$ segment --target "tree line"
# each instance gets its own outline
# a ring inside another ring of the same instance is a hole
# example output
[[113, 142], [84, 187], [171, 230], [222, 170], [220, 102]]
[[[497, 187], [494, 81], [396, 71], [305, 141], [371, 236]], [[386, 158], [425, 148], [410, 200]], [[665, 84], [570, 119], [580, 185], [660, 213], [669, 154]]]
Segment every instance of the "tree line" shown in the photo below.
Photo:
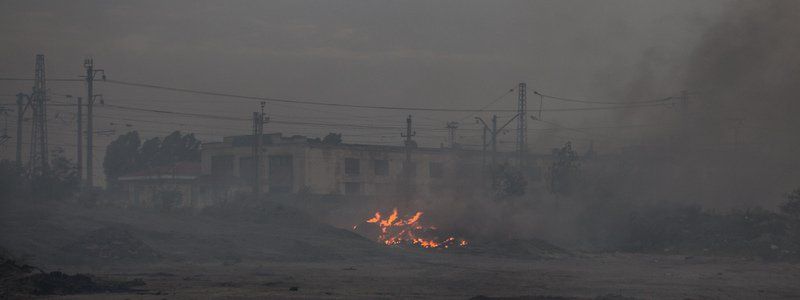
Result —
[[148, 170], [156, 167], [172, 165], [178, 162], [200, 162], [200, 148], [201, 142], [191, 133], [183, 134], [179, 131], [175, 131], [164, 137], [154, 137], [143, 141], [137, 131], [131, 131], [118, 137], [107, 146], [103, 165], [104, 171], [109, 188], [115, 188], [119, 186], [118, 177], [138, 171]]

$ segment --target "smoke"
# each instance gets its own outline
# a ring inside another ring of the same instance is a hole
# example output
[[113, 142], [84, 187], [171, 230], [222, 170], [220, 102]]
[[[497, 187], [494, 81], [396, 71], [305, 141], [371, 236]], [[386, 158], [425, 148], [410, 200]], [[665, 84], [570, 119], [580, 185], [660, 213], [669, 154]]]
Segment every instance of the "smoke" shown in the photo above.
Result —
[[744, 132], [742, 138], [747, 141], [760, 144], [772, 144], [778, 146], [797, 146], [798, 139], [786, 134], [786, 130], [797, 128], [798, 122], [796, 117], [798, 110], [797, 99], [800, 94], [800, 56], [797, 51], [800, 47], [800, 3], [793, 1], [760, 1], [756, 2], [738, 2], [732, 5], [726, 17], [704, 35], [703, 41], [696, 49], [688, 65], [685, 85], [697, 95], [690, 104], [693, 111], [692, 125], [705, 129], [704, 134], [715, 136], [719, 139], [729, 135], [724, 131], [732, 126], [731, 119], [742, 119]]
[[[757, 204], [775, 204], [768, 202], [781, 199], [781, 195], [800, 184], [797, 154], [800, 142], [795, 130], [800, 127], [798, 100], [800, 89], [800, 3], [793, 1], [734, 2], [725, 17], [705, 34], [703, 41], [696, 49], [690, 61], [685, 83], [695, 94], [689, 102], [689, 124], [692, 129], [696, 128], [692, 145], [715, 144], [727, 149], [729, 154], [724, 162], [738, 168], [726, 176], [730, 183], [728, 187], [737, 192], [744, 203]], [[705, 156], [715, 155], [708, 152]]]
[[[653, 112], [627, 111], [620, 117], [629, 122], [640, 123], [658, 119], [661, 123], [640, 138], [647, 147], [637, 150], [646, 159], [636, 160], [641, 176], [640, 193], [656, 192], [661, 195], [652, 197], [654, 201], [679, 201], [720, 208], [755, 206], [771, 207], [781, 201], [783, 194], [800, 184], [797, 153], [800, 148], [800, 141], [795, 131], [800, 125], [797, 117], [800, 107], [797, 102], [800, 95], [800, 19], [800, 3], [793, 1], [731, 2], [718, 21], [708, 28], [685, 62], [676, 62], [666, 59], [663, 53], [648, 51], [640, 65], [640, 73], [629, 91], [630, 98], [639, 98], [672, 89], [686, 90], [686, 102], [676, 95], [673, 112], [666, 117]], [[654, 68], [671, 69], [672, 79], [665, 79], [653, 74]], [[655, 162], [657, 157], [670, 157], [669, 165]]]
[[[727, 209], [759, 206], [771, 209], [784, 200], [784, 194], [800, 185], [800, 166], [797, 154], [800, 149], [799, 129], [800, 59], [800, 2], [792, 1], [732, 2], [720, 19], [710, 26], [685, 61], [676, 61], [655, 50], [648, 50], [638, 68], [639, 79], [631, 85], [627, 95], [634, 99], [660, 94], [667, 89], [686, 90], [687, 102], [676, 101], [673, 114], [666, 118], [637, 110], [626, 111], [618, 117], [627, 122], [643, 122], [660, 118], [663, 124], [644, 132], [642, 147], [632, 147], [611, 161], [585, 161], [582, 191], [568, 197], [557, 197], [534, 187], [521, 199], [499, 201], [484, 196], [439, 198], [420, 205], [429, 210], [430, 217], [456, 231], [467, 232], [480, 238], [519, 238], [538, 237], [574, 244], [614, 240], [614, 233], [605, 229], [625, 227], [631, 211], [644, 206], [668, 203], [699, 205], [707, 209]], [[671, 70], [667, 80], [654, 69]]]

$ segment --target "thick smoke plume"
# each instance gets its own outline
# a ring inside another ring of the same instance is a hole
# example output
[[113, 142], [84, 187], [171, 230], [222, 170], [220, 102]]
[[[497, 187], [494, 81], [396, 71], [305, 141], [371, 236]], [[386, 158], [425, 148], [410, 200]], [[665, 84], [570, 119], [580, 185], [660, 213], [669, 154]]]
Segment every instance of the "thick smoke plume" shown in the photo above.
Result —
[[[577, 244], [613, 239], [615, 233], [593, 231], [625, 225], [635, 207], [669, 204], [696, 205], [711, 210], [744, 209], [757, 206], [772, 209], [784, 200], [785, 194], [800, 184], [800, 166], [797, 159], [800, 143], [796, 130], [800, 127], [800, 98], [800, 19], [800, 3], [790, 1], [736, 2], [731, 5], [720, 20], [710, 26], [687, 60], [667, 67], [675, 71], [673, 82], [647, 82], [655, 76], [644, 76], [631, 87], [630, 95], [653, 95], [659, 92], [648, 88], [678, 85], [686, 90], [687, 101], [676, 100], [674, 118], [646, 132], [642, 138], [643, 144], [622, 151], [619, 164], [626, 167], [592, 168], [589, 160], [585, 165], [582, 191], [566, 197], [553, 195], [542, 189], [531, 188], [521, 201], [495, 201], [482, 196], [461, 196], [420, 203], [434, 218], [459, 230], [486, 238], [526, 238], [535, 236], [561, 242]], [[631, 110], [620, 117], [632, 122], [652, 119], [647, 113]]]

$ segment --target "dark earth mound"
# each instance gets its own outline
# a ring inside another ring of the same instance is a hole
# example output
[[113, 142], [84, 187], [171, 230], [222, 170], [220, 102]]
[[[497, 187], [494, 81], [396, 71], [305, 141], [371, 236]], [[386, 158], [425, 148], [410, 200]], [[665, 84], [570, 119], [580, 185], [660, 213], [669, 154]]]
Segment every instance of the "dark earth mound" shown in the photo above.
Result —
[[576, 297], [552, 296], [539, 295], [533, 296], [525, 296], [503, 297], [489, 297], [480, 295], [472, 298], [469, 300], [635, 300], [636, 298], [627, 297], [619, 295], [609, 294], [592, 298]]
[[126, 281], [117, 281], [100, 279], [90, 274], [79, 274], [71, 275], [56, 271], [48, 273], [29, 265], [19, 263], [3, 254], [0, 258], [0, 300], [25, 295], [62, 295], [95, 293], [132, 292], [134, 287], [146, 285], [141, 279]]
[[123, 228], [113, 227], [104, 227], [85, 234], [76, 241], [60, 248], [65, 252], [74, 256], [79, 256], [97, 259], [115, 261], [155, 261], [162, 256], [147, 244], [133, 236], [129, 231]]

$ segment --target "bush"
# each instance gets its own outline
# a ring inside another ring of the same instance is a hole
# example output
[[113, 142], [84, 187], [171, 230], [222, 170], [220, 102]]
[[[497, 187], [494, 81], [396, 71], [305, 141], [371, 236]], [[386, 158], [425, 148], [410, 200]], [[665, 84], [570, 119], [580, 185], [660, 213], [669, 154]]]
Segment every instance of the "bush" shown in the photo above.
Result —
[[797, 222], [783, 216], [760, 208], [734, 211], [727, 214], [710, 213], [702, 210], [697, 206], [660, 206], [651, 208], [635, 214], [630, 220], [628, 241], [622, 245], [624, 250], [639, 252], [663, 252], [677, 254], [700, 254], [729, 255], [760, 258], [772, 260], [779, 259], [800, 259], [800, 242], [795, 238], [791, 229]]
[[518, 168], [513, 167], [508, 164], [502, 164], [494, 167], [492, 171], [492, 189], [494, 192], [496, 197], [501, 198], [524, 195], [527, 183], [525, 179], [522, 171]]
[[800, 187], [786, 196], [788, 200], [784, 204], [780, 206], [780, 211], [785, 214], [795, 219], [800, 219]]
[[571, 142], [567, 142], [562, 148], [557, 149], [553, 149], [552, 153], [554, 157], [554, 161], [547, 171], [548, 190], [553, 194], [562, 195], [569, 195], [573, 190], [579, 186], [580, 159], [576, 152], [573, 148]]
[[0, 198], [9, 199], [19, 196], [25, 190], [24, 187], [27, 186], [24, 169], [20, 167], [17, 163], [6, 159], [0, 160]]

